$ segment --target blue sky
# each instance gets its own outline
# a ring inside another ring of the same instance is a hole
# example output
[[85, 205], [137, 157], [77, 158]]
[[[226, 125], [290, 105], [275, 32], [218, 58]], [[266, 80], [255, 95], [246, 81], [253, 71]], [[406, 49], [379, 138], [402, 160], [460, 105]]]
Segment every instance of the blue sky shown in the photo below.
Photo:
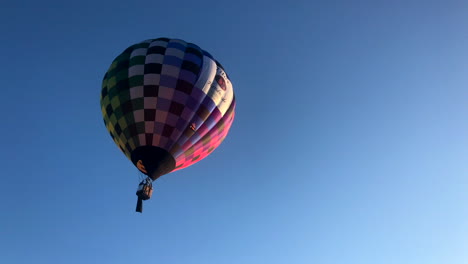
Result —
[[[258, 1], [77, 1], [26, 1], [5, 2], [0, 10], [2, 103], [0, 109], [3, 113], [0, 194], [0, 263], [7, 263], [226, 263], [415, 264], [468, 263], [468, 128], [467, 121], [468, 4], [463, 1]], [[160, 178], [143, 214], [134, 213], [138, 172], [113, 143], [102, 122], [99, 98], [102, 77], [115, 56], [134, 42], [162, 36], [180, 38], [197, 44], [207, 50], [221, 62], [233, 81], [237, 102], [237, 115], [229, 136], [211, 156], [191, 167]]]

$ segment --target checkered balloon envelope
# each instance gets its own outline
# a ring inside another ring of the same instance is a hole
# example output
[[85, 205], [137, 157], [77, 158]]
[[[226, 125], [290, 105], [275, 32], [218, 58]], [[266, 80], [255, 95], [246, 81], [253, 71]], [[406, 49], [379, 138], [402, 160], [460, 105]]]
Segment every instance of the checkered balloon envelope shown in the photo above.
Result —
[[159, 38], [144, 41], [131, 46], [115, 58], [103, 79], [100, 103], [105, 125], [115, 143], [139, 170], [154, 180], [163, 175], [189, 166], [203, 159], [219, 146], [228, 133], [234, 119], [235, 111], [235, 101], [232, 83], [221, 65], [210, 54], [194, 44], [179, 39]]

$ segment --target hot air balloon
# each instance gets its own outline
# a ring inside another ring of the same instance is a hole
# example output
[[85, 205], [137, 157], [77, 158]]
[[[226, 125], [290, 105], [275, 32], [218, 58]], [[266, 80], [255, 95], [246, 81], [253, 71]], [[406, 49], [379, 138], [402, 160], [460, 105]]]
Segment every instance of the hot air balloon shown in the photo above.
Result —
[[219, 146], [228, 133], [234, 119], [235, 111], [235, 99], [232, 84], [222, 65], [207, 52], [196, 45], [179, 39], [159, 38], [142, 41], [129, 47], [114, 59], [103, 79], [100, 101], [102, 113], [105, 125], [115, 143], [126, 156], [146, 177], [139, 185], [137, 192], [138, 199], [136, 211], [142, 213], [142, 201], [150, 198], [153, 190], [152, 182], [161, 176], [187, 167], [205, 158]]

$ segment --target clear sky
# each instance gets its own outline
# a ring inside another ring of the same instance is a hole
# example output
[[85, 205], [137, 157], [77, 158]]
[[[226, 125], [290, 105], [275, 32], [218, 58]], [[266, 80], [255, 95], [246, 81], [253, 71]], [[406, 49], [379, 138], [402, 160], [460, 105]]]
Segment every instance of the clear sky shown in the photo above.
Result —
[[[3, 140], [0, 161], [0, 263], [17, 264], [147, 263], [258, 264], [310, 263], [329, 264], [468, 264], [468, 3], [464, 1], [419, 1], [403, 0], [381, 1], [142, 1], [51, 1], [18, 0], [3, 2], [0, 9], [1, 136]], [[164, 176], [157, 181], [153, 198], [146, 203], [144, 214], [135, 213], [137, 170], [115, 146], [103, 124], [99, 103], [101, 80], [112, 60], [130, 44], [156, 37], [174, 37], [198, 44], [222, 63], [234, 84], [237, 102], [236, 120], [226, 140], [211, 156], [189, 168]]]

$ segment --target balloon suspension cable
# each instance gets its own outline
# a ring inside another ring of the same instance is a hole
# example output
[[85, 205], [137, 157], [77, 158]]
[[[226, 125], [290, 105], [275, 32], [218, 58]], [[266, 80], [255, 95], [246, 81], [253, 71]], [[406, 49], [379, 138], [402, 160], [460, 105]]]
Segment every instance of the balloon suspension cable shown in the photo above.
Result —
[[137, 212], [143, 213], [143, 201], [146, 200], [150, 199], [153, 191], [152, 183], [152, 179], [148, 177], [145, 177], [147, 178], [143, 180], [139, 183], [138, 188], [136, 194], [138, 197], [136, 209], [136, 213]]

